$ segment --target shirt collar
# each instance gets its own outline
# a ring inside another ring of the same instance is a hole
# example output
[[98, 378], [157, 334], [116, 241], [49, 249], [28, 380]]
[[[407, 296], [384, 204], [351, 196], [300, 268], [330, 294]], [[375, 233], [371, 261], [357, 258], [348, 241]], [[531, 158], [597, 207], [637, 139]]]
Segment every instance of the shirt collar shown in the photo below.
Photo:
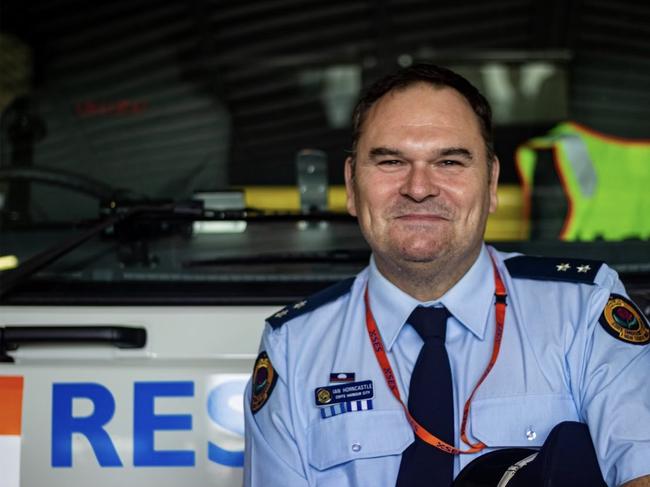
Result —
[[374, 317], [386, 347], [389, 351], [395, 342], [400, 331], [413, 309], [419, 305], [426, 305], [443, 304], [458, 321], [480, 339], [484, 337], [489, 307], [493, 304], [494, 282], [491, 260], [487, 249], [484, 244], [477, 259], [465, 275], [438, 300], [424, 303], [417, 300], [401, 290], [382, 275], [378, 270], [373, 256], [370, 261], [368, 283], [368, 289], [370, 304]]

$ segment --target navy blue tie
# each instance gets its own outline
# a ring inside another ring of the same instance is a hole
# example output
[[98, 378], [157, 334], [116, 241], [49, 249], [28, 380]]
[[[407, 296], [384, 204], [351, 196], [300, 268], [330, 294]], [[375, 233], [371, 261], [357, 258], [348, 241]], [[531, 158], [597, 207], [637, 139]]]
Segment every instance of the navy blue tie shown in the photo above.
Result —
[[[408, 402], [408, 408], [413, 418], [429, 432], [449, 444], [454, 445], [454, 425], [453, 394], [451, 372], [445, 344], [446, 323], [449, 313], [446, 308], [439, 308], [418, 306], [411, 314], [407, 321], [417, 331], [424, 341], [411, 377]], [[452, 484], [454, 456], [429, 445], [416, 436], [414, 442], [403, 452], [396, 487], [448, 487]]]

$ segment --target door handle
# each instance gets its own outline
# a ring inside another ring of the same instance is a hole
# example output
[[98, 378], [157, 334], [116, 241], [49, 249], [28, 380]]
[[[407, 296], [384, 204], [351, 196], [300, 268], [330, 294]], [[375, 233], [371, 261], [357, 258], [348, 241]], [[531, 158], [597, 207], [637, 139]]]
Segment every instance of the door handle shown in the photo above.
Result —
[[147, 333], [145, 328], [139, 327], [104, 325], [88, 326], [10, 326], [0, 327], [0, 362], [13, 362], [13, 358], [7, 355], [6, 351], [17, 350], [20, 345], [29, 344], [107, 344], [122, 349], [131, 349], [144, 348], [147, 341]]

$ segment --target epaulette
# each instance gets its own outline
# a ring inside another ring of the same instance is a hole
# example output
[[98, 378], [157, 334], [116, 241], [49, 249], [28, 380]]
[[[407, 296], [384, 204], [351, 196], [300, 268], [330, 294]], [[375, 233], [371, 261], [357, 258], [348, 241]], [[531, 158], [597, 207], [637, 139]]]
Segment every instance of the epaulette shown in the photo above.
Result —
[[347, 293], [351, 288], [355, 278], [351, 277], [322, 290], [307, 298], [292, 305], [288, 305], [270, 317], [266, 321], [275, 329], [280, 327], [286, 322], [300, 315], [313, 310]]
[[539, 280], [550, 280], [580, 283], [594, 284], [596, 276], [603, 262], [594, 260], [565, 258], [521, 256], [515, 256], [505, 260], [505, 264], [510, 274], [514, 278], [519, 278]]

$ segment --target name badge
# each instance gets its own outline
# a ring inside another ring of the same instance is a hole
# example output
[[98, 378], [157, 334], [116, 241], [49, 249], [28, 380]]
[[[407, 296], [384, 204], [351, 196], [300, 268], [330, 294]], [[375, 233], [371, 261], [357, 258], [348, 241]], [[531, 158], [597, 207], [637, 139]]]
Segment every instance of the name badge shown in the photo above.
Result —
[[337, 385], [319, 387], [315, 389], [315, 400], [316, 406], [325, 406], [345, 402], [369, 399], [373, 398], [373, 382], [370, 380]]

